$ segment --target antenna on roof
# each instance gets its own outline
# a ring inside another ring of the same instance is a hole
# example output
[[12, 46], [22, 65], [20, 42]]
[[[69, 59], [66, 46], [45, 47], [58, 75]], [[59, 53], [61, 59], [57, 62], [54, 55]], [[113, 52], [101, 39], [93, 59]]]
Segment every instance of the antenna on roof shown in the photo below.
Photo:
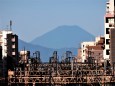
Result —
[[10, 31], [12, 31], [12, 21], [10, 19]]

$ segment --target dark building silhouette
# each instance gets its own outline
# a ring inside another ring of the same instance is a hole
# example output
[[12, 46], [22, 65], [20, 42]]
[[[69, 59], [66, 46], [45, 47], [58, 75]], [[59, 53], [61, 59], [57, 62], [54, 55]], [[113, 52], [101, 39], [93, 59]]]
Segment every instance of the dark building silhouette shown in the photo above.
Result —
[[7, 34], [7, 56], [13, 57], [13, 59], [15, 59], [17, 63], [18, 59], [18, 36], [16, 34], [10, 33], [12, 34]]

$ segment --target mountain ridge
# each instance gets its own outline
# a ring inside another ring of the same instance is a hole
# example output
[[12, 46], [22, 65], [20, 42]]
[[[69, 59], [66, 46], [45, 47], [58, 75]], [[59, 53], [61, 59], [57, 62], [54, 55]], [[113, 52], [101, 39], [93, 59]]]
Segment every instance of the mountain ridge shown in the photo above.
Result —
[[[77, 48], [78, 47], [77, 43], [78, 45], [78, 41], [80, 43], [84, 41], [90, 41], [94, 39], [95, 37], [95, 36], [86, 31], [80, 27], [75, 25], [69, 26], [71, 25], [61, 25], [63, 26], [58, 26], [58, 27], [49, 32], [44, 34], [44, 35], [37, 37], [29, 43], [34, 44], [44, 46], [48, 48], [60, 49], [61, 48], [68, 48], [75, 47]], [[77, 41], [75, 38], [78, 36], [82, 38], [77, 38]], [[84, 38], [82, 37], [83, 35], [84, 37]]]
[[[34, 53], [36, 51], [40, 51], [41, 59], [43, 61], [49, 61], [49, 58], [52, 56], [53, 52], [53, 51], [57, 51], [58, 53], [59, 58], [61, 59], [62, 55], [67, 51], [69, 51], [73, 52], [73, 55], [76, 56], [77, 54], [77, 49], [80, 48], [81, 45], [80, 44], [81, 42], [88, 41], [93, 41], [90, 39], [94, 39], [95, 37], [91, 34], [86, 31], [78, 26], [74, 25], [73, 26], [63, 25], [64, 26], [59, 26], [53, 30], [41, 36], [36, 38], [36, 39], [40, 39], [36, 41], [34, 38], [35, 41], [32, 43], [33, 42], [29, 42], [29, 43], [19, 39], [19, 50], [21, 50], [25, 48], [27, 50], [31, 51], [31, 56], [33, 55], [32, 53]], [[47, 46], [40, 45], [38, 42], [40, 42], [42, 40]], [[55, 46], [57, 47], [53, 47], [49, 46], [49, 44]], [[60, 45], [62, 46], [59, 46]]]
[[18, 44], [19, 42], [19, 51], [24, 50], [25, 47], [25, 50], [30, 51], [31, 51], [31, 58], [33, 54], [35, 51], [40, 51], [40, 57], [43, 62], [45, 62], [49, 61], [49, 59], [52, 55], [54, 51], [58, 51], [57, 52], [60, 60], [61, 58], [61, 56], [67, 51], [72, 51], [73, 53], [73, 55], [77, 55], [77, 51], [76, 53], [77, 48], [68, 48], [56, 49], [46, 48], [42, 46], [36, 45], [31, 44], [24, 41], [20, 39], [19, 38]]

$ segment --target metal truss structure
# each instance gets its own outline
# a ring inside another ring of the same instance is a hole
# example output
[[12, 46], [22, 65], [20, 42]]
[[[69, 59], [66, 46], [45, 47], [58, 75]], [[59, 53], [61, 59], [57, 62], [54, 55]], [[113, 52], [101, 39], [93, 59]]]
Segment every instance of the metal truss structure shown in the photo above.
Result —
[[[14, 70], [11, 75], [8, 76], [8, 85], [11, 86], [15, 85], [22, 86], [107, 86], [105, 85], [109, 84], [109, 86], [114, 86], [115, 82], [115, 77], [114, 63], [112, 68], [110, 65], [109, 67], [100, 65], [96, 63], [80, 63], [74, 62], [73, 57], [72, 57], [71, 61], [68, 57], [64, 60], [59, 62], [57, 58], [57, 55], [54, 54], [53, 57], [50, 58], [50, 62], [44, 63], [34, 60], [33, 62], [29, 63], [25, 63], [23, 66], [23, 68], [19, 66], [15, 68], [15, 72]], [[9, 72], [11, 72], [10, 70]]]

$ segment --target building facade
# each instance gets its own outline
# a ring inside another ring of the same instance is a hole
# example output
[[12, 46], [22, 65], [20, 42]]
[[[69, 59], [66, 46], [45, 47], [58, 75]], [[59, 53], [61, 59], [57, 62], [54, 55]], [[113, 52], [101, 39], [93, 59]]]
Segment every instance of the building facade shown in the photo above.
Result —
[[18, 36], [16, 34], [10, 33], [12, 34], [7, 34], [7, 56], [14, 57], [17, 62], [18, 60], [18, 55], [19, 57], [18, 52]]
[[88, 51], [86, 52], [89, 54], [89, 58], [87, 58], [87, 62], [92, 63], [98, 62], [96, 63], [100, 64], [104, 62], [103, 56], [103, 52], [104, 46], [103, 47], [105, 38], [103, 37], [96, 37], [95, 44], [97, 45], [91, 46], [87, 46]]
[[17, 60], [18, 56], [18, 36], [14, 34], [13, 33], [12, 31], [8, 30], [7, 31], [5, 30], [1, 31], [0, 32], [0, 46], [2, 46], [2, 59], [8, 56], [15, 57]]
[[111, 38], [110, 43], [110, 52], [111, 50], [110, 55], [110, 59], [111, 63], [115, 62], [115, 28], [114, 28], [110, 30], [110, 40]]
[[5, 31], [0, 31], [0, 46], [2, 46], [2, 60], [3, 58], [3, 57], [7, 57], [7, 34], [11, 34], [13, 32], [11, 31], [7, 31], [3, 30]]
[[106, 13], [104, 18], [105, 24], [105, 32], [104, 30], [105, 38], [105, 48], [103, 53], [104, 55], [104, 59], [106, 60], [110, 60], [111, 58], [115, 58], [115, 54], [113, 54], [113, 49], [114, 51], [113, 46], [114, 44], [115, 46], [115, 43], [111, 40], [113, 40], [113, 35], [115, 35], [112, 31], [114, 31], [115, 25], [115, 19], [113, 18], [115, 18], [114, 14], [115, 10], [114, 11], [115, 7], [114, 0], [109, 0], [106, 4]]
[[27, 62], [30, 57], [30, 52], [31, 51], [23, 50], [19, 52], [20, 59], [20, 63], [27, 63]]
[[[88, 57], [92, 57], [94, 59], [103, 59], [103, 55], [104, 43], [105, 38], [102, 36], [100, 37], [96, 37], [94, 42], [82, 42], [81, 45], [81, 52], [80, 53], [81, 57], [79, 56], [79, 58], [83, 59], [80, 61], [84, 62], [88, 62]], [[78, 54], [79, 55], [79, 51]]]
[[88, 50], [87, 46], [94, 46], [95, 44], [95, 42], [91, 41], [93, 42], [82, 42], [81, 45], [81, 52], [82, 62], [86, 62], [85, 61], [88, 56], [87, 52]]

